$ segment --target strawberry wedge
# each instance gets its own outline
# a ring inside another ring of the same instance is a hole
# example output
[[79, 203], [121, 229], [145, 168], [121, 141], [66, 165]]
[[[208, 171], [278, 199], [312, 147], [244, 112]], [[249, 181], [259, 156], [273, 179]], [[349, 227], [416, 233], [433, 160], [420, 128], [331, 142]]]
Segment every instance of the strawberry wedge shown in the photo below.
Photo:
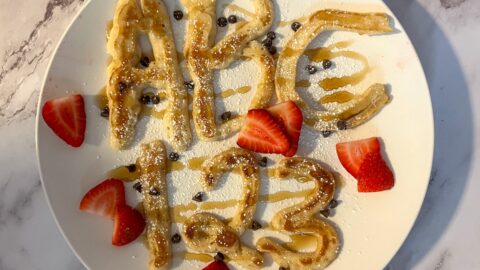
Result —
[[394, 177], [392, 172], [386, 163], [382, 156], [379, 138], [369, 138], [369, 139], [340, 143], [336, 145], [336, 149], [339, 160], [345, 169], [358, 180], [357, 185], [357, 190], [360, 192], [377, 192], [391, 189], [394, 185]]
[[301, 109], [292, 101], [287, 101], [273, 106], [267, 109], [276, 120], [281, 123], [285, 130], [290, 142], [290, 147], [287, 151], [281, 154], [287, 157], [291, 157], [295, 155], [297, 151], [302, 125], [303, 119], [303, 115]]
[[290, 147], [290, 143], [288, 137], [283, 131], [279, 123], [271, 116], [269, 112], [263, 109], [254, 109], [249, 111], [248, 111], [244, 125], [239, 134], [237, 141], [238, 146], [251, 151], [262, 153], [285, 153]]
[[84, 100], [81, 95], [72, 95], [64, 97], [50, 100], [48, 100], [44, 105], [42, 109], [42, 116], [47, 125], [51, 128], [54, 133], [68, 144], [74, 147], [80, 147], [83, 143], [85, 135], [86, 123], [86, 118]]
[[380, 151], [380, 144], [378, 138], [370, 138], [356, 141], [340, 143], [336, 144], [336, 151], [339, 159], [344, 168], [353, 176], [356, 178], [361, 164], [365, 158], [368, 153]]
[[114, 179], [107, 179], [91, 189], [84, 196], [80, 203], [80, 210], [84, 212], [106, 217], [113, 219], [117, 206], [126, 204], [125, 198], [125, 194], [124, 185], [122, 181]]
[[142, 215], [136, 210], [127, 205], [119, 205], [116, 209], [114, 217], [114, 227], [112, 239], [112, 245], [118, 246], [122, 246], [130, 243], [140, 236], [144, 230], [146, 224]]

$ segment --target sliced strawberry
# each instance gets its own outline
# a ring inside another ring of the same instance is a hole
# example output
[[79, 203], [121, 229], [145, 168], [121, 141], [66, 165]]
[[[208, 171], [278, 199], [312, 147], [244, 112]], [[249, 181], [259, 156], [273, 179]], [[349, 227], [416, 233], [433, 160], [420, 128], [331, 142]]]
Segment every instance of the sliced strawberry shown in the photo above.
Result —
[[290, 100], [273, 106], [267, 109], [272, 115], [276, 119], [281, 123], [285, 129], [290, 142], [290, 148], [282, 154], [287, 157], [291, 157], [295, 155], [297, 151], [298, 147], [298, 143], [301, 131], [303, 119], [303, 115], [301, 110], [294, 102]]
[[226, 265], [224, 261], [218, 260], [219, 261], [214, 261], [208, 265], [204, 268], [201, 270], [229, 270], [228, 266]]
[[125, 194], [124, 185], [122, 181], [114, 179], [107, 179], [93, 188], [85, 194], [83, 198], [80, 203], [80, 210], [85, 212], [107, 217], [113, 218], [116, 209], [118, 205], [125, 205]]
[[237, 144], [242, 148], [261, 153], [283, 153], [291, 147], [287, 136], [284, 132], [281, 127], [270, 114], [268, 111], [261, 109], [256, 109], [248, 111], [244, 125], [238, 137]]
[[363, 161], [366, 155], [372, 152], [380, 152], [380, 143], [378, 138], [372, 138], [355, 141], [336, 144], [336, 148], [337, 154], [340, 161], [344, 168], [353, 176], [357, 179], [358, 172]]
[[377, 192], [386, 190], [391, 189], [394, 185], [394, 178], [392, 172], [382, 157], [380, 151], [376, 152], [372, 152], [366, 155], [366, 156], [360, 167], [358, 174], [358, 184], [357, 188], [359, 192]]
[[114, 219], [114, 229], [112, 239], [112, 245], [118, 246], [122, 246], [128, 244], [133, 241], [141, 235], [146, 225], [143, 216], [136, 210], [127, 205], [119, 205], [116, 209]]
[[84, 105], [84, 98], [80, 95], [73, 95], [65, 97], [49, 100], [45, 103], [42, 109], [42, 115], [45, 122], [53, 131], [53, 132], [68, 144], [74, 147], [78, 147], [82, 145], [84, 139], [86, 124], [86, 117]]

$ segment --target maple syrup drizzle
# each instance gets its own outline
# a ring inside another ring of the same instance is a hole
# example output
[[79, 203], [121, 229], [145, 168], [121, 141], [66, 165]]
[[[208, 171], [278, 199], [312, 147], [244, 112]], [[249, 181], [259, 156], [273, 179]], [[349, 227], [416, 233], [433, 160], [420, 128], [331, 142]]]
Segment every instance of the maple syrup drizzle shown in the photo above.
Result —
[[203, 262], [207, 263], [213, 261], [213, 257], [211, 255], [205, 254], [194, 253], [186, 252], [177, 252], [179, 253], [174, 253], [174, 256], [181, 258], [185, 260], [194, 260]]
[[179, 63], [185, 61], [185, 57], [183, 53], [184, 52], [178, 51], [177, 52], [177, 59]]
[[125, 182], [129, 182], [134, 181], [140, 178], [140, 170], [138, 165], [135, 166], [137, 167], [135, 171], [131, 172], [128, 170], [127, 166], [120, 166], [109, 171], [106, 173], [107, 178], [112, 178], [124, 181]]
[[[339, 77], [323, 79], [323, 80], [319, 82], [319, 86], [328, 91], [340, 88], [349, 85], [355, 85], [361, 82], [366, 76], [370, 71], [367, 58], [359, 53], [352, 51], [335, 51], [332, 49], [338, 49], [345, 48], [351, 45], [353, 41], [344, 41], [335, 43], [327, 47], [322, 47], [311, 49], [306, 50], [304, 54], [308, 57], [310, 61], [315, 62], [320, 62], [326, 60], [330, 60], [339, 57], [343, 57], [359, 61], [363, 64], [363, 69], [351, 75]], [[289, 52], [288, 48], [286, 48], [286, 52]]]
[[310, 87], [311, 85], [310, 81], [306, 80], [300, 80], [296, 82], [295, 87], [299, 87], [304, 88]]
[[105, 86], [103, 87], [102, 87], [96, 96], [96, 100], [95, 105], [101, 110], [107, 106], [108, 106], [108, 100], [106, 92], [106, 86]]
[[245, 94], [249, 92], [252, 89], [251, 86], [245, 86], [235, 89], [228, 89], [216, 94], [217, 98], [218, 97], [226, 98], [237, 94]]
[[180, 171], [184, 169], [185, 167], [185, 165], [180, 161], [172, 161], [168, 160], [167, 163], [167, 173], [174, 171]]
[[203, 164], [207, 159], [209, 157], [194, 157], [188, 161], [188, 168], [191, 170], [201, 170]]
[[335, 102], [340, 103], [345, 103], [351, 101], [355, 96], [355, 95], [347, 91], [340, 91], [335, 93], [324, 96], [319, 100], [319, 103], [324, 104]]

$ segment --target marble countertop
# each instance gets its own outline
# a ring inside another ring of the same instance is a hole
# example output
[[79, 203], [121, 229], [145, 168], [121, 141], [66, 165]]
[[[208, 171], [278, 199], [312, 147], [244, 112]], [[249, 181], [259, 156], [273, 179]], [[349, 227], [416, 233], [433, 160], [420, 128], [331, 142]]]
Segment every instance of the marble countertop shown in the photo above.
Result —
[[[480, 203], [480, 148], [479, 140], [480, 124], [480, 64], [480, 0], [385, 0], [403, 24], [420, 56], [430, 87], [435, 119], [435, 135], [436, 141], [433, 168], [428, 192], [420, 214], [412, 231], [404, 244], [385, 269], [391, 270], [416, 269], [442, 270], [455, 269], [480, 269], [480, 211], [476, 208]], [[37, 168], [35, 153], [34, 126], [36, 104], [44, 74], [55, 47], [67, 26], [86, 1], [82, 0], [24, 0], [20, 1], [0, 0], [0, 65], [0, 154], [0, 270], [27, 269], [85, 269], [67, 245], [56, 226], [42, 190]]]

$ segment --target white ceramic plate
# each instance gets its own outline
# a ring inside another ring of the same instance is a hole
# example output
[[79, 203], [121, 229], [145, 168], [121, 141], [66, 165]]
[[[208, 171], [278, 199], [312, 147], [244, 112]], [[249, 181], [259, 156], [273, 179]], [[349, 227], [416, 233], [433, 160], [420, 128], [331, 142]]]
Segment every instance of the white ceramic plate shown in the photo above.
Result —
[[[396, 252], [408, 234], [418, 213], [427, 188], [433, 153], [433, 125], [430, 98], [423, 70], [412, 45], [400, 24], [380, 0], [337, 1], [331, 0], [302, 1], [300, 6], [297, 1], [277, 0], [275, 5], [276, 21], [291, 20], [325, 7], [335, 7], [352, 11], [381, 11], [392, 15], [396, 33], [371, 37], [343, 32], [324, 34], [317, 38], [309, 47], [316, 47], [346, 40], [354, 41], [347, 49], [358, 52], [367, 57], [372, 71], [362, 83], [350, 89], [354, 91], [362, 90], [369, 84], [375, 82], [388, 83], [393, 101], [370, 121], [361, 127], [334, 135], [325, 139], [307, 128], [303, 129], [299, 154], [319, 159], [344, 176], [345, 181], [337, 197], [341, 202], [331, 219], [339, 229], [342, 242], [341, 253], [328, 269], [382, 269]], [[77, 207], [84, 193], [104, 179], [105, 172], [117, 166], [135, 162], [139, 141], [147, 142], [164, 136], [160, 121], [143, 119], [139, 125], [136, 143], [130, 150], [119, 152], [112, 150], [108, 144], [107, 121], [99, 116], [99, 111], [95, 104], [95, 96], [105, 84], [107, 57], [105, 47], [106, 24], [113, 16], [115, 0], [98, 0], [89, 2], [67, 31], [54, 56], [47, 74], [39, 103], [39, 110], [47, 99], [64, 96], [70, 93], [80, 93], [86, 98], [87, 130], [85, 143], [77, 150], [63, 143], [46, 125], [40, 116], [37, 120], [37, 149], [43, 185], [56, 220], [65, 237], [82, 262], [90, 269], [147, 269], [148, 252], [140, 240], [121, 248], [111, 246], [112, 221], [80, 212]], [[335, 144], [338, 142], [380, 135], [396, 179], [395, 187], [390, 191], [372, 194], [361, 194], [356, 191], [356, 181], [342, 168], [335, 155]], [[252, 62], [242, 62], [216, 74], [216, 91], [256, 84], [256, 68]], [[200, 189], [197, 172], [183, 170], [169, 175], [170, 205], [191, 202], [191, 196]], [[182, 153], [181, 160], [185, 163], [194, 156], [210, 155], [235, 144], [235, 137], [219, 143], [195, 142], [188, 152]], [[209, 194], [209, 201], [237, 197], [236, 191], [240, 186], [238, 176], [231, 174], [221, 188]], [[307, 189], [310, 185], [300, 185], [293, 180], [280, 182], [263, 177], [261, 194], [284, 190]], [[328, 76], [350, 73], [359, 68], [359, 63], [340, 58], [335, 60], [336, 66], [333, 70], [316, 74], [311, 81]], [[255, 217], [265, 224], [279, 208], [291, 205], [299, 199], [292, 199], [276, 204], [260, 204]], [[245, 112], [246, 108], [236, 105], [249, 100], [251, 92], [245, 95], [238, 95], [219, 102], [219, 112], [224, 109]], [[199, 269], [206, 264], [175, 258], [173, 267], [177, 269]], [[174, 22], [178, 50], [182, 51], [184, 22]], [[246, 233], [242, 238], [251, 246], [261, 233]], [[127, 184], [127, 198], [131, 205], [136, 205], [136, 193]], [[298, 69], [300, 79], [309, 79], [303, 68], [308, 61], [301, 59]], [[170, 13], [183, 6], [177, 1], [166, 1]], [[284, 37], [289, 37], [291, 30], [287, 26], [276, 30]], [[228, 10], [223, 11], [223, 4], [229, 0], [218, 3], [218, 14], [233, 14]], [[308, 91], [314, 98], [323, 93], [313, 86]], [[234, 3], [249, 8], [248, 0], [235, 0]], [[278, 269], [267, 257], [267, 269]], [[228, 218], [233, 209], [218, 212]], [[174, 245], [175, 251], [184, 249], [184, 245]], [[179, 231], [175, 224], [172, 231]], [[277, 235], [285, 240], [285, 236]]]

